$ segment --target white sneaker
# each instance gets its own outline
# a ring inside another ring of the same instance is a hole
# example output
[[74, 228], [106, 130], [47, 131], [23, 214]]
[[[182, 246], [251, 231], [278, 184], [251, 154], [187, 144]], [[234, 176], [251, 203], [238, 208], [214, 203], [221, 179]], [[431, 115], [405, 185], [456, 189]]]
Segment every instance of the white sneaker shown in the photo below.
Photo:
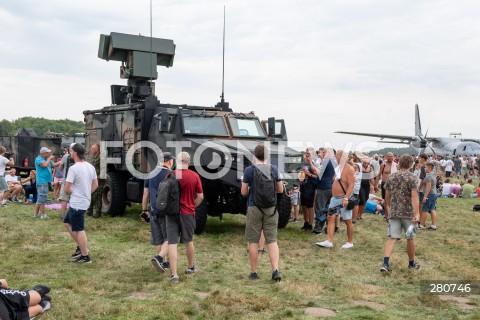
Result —
[[331, 248], [333, 247], [333, 243], [327, 240], [326, 240], [322, 242], [317, 242], [316, 245], [322, 247]]
[[342, 248], [347, 249], [351, 248], [353, 247], [353, 243], [348, 242], [346, 243], [342, 246]]

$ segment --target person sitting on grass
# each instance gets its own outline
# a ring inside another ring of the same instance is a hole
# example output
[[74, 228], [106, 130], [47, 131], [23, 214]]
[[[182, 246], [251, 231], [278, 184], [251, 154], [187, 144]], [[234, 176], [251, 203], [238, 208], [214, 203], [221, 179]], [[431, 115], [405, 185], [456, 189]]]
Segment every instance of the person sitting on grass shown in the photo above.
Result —
[[436, 187], [437, 197], [441, 195], [442, 193], [443, 187], [443, 183], [444, 183], [441, 176], [437, 176]]
[[37, 285], [26, 291], [8, 288], [8, 284], [6, 279], [0, 279], [0, 319], [5, 320], [28, 320], [50, 309], [51, 307], [51, 299], [48, 295], [50, 288], [43, 285]]
[[449, 178], [447, 178], [442, 185], [442, 189], [441, 196], [442, 198], [446, 198], [450, 197], [452, 184], [449, 182], [451, 182]]
[[454, 181], [450, 188], [450, 193], [451, 197], [455, 198], [459, 197], [461, 189], [461, 188], [460, 184], [458, 180], [454, 180]]
[[367, 201], [366, 204], [365, 208], [364, 213], [379, 214], [383, 214], [384, 210], [382, 206], [373, 201]]
[[8, 191], [8, 186], [4, 176], [5, 172], [6, 166], [12, 166], [14, 165], [14, 161], [11, 155], [9, 159], [5, 157], [6, 151], [5, 147], [1, 146], [0, 147], [0, 197], [1, 207], [5, 208], [7, 206], [6, 202], [8, 201], [4, 198], [4, 191]]
[[25, 195], [25, 203], [29, 203], [30, 201], [29, 197], [32, 195], [32, 198], [31, 203], [36, 203], [37, 196], [36, 181], [36, 172], [37, 171], [34, 170], [30, 171], [29, 177], [21, 180]]
[[468, 179], [467, 183], [463, 185], [461, 193], [461, 197], [464, 198], [468, 199], [472, 198], [472, 194], [474, 193], [475, 189], [472, 179]]
[[9, 188], [10, 196], [10, 200], [13, 202], [17, 202], [17, 199], [20, 203], [20, 201], [17, 196], [24, 195], [24, 191], [22, 186], [21, 183], [16, 175], [16, 170], [17, 169], [13, 168], [9, 171], [9, 174], [5, 176], [5, 180], [7, 183]]
[[475, 193], [472, 194], [472, 198], [475, 198], [480, 197], [480, 183], [479, 183], [477, 188], [476, 189]]

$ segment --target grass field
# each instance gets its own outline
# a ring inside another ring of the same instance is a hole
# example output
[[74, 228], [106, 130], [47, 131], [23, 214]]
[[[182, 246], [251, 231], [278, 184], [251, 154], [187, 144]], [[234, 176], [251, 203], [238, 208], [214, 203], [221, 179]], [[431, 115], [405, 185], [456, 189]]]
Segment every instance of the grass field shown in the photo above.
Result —
[[[300, 223], [290, 223], [279, 235], [283, 280], [279, 283], [271, 283], [268, 255], [259, 256], [259, 281], [248, 281], [249, 266], [244, 237], [244, 216], [225, 215], [224, 220], [209, 218], [206, 233], [195, 238], [197, 257], [196, 262], [200, 269], [197, 275], [188, 278], [181, 273], [180, 283], [174, 284], [169, 283], [167, 274], [158, 273], [149, 262], [155, 251], [149, 243], [149, 226], [138, 219], [139, 206], [132, 206], [123, 217], [94, 219], [87, 217], [86, 225], [93, 264], [81, 265], [69, 262], [69, 257], [76, 248], [60, 220], [58, 212], [49, 211], [49, 220], [34, 219], [32, 205], [11, 204], [5, 209], [0, 209], [0, 277], [7, 278], [11, 287], [23, 289], [37, 283], [45, 283], [52, 287], [52, 309], [37, 319], [279, 319], [283, 318], [312, 319], [316, 317], [308, 312], [317, 308], [329, 309], [337, 313], [335, 319], [480, 319], [480, 296], [468, 295], [455, 297], [420, 294], [420, 280], [480, 280], [480, 213], [472, 211], [473, 204], [480, 201], [472, 199], [438, 199], [438, 231], [419, 231], [417, 239], [417, 259], [423, 268], [419, 271], [408, 271], [404, 240], [398, 243], [390, 263], [394, 273], [384, 277], [379, 271], [383, 256], [383, 248], [386, 238], [386, 224], [379, 216], [367, 215], [355, 225], [354, 249], [344, 250], [339, 247], [347, 240], [343, 223], [333, 249], [325, 249], [314, 246], [315, 242], [326, 239], [324, 235], [316, 236], [299, 231]], [[179, 271], [186, 269], [184, 246], [179, 245]]]

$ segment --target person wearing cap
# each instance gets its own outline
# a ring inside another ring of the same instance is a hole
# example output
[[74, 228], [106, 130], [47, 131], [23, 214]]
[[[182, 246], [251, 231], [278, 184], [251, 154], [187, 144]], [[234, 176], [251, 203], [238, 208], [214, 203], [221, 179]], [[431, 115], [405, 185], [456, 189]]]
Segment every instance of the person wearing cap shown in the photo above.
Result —
[[61, 163], [57, 162], [56, 164], [53, 160], [56, 157], [50, 153], [53, 151], [46, 147], [41, 147], [39, 154], [35, 160], [35, 164], [37, 175], [36, 188], [37, 186], [37, 201], [35, 205], [35, 210], [34, 217], [38, 217], [40, 212], [41, 216], [40, 215], [41, 219], [45, 219], [48, 217], [45, 213], [45, 205], [47, 200], [48, 194], [48, 184], [53, 182], [52, 175], [52, 167], [56, 167]]
[[59, 199], [61, 202], [61, 216], [62, 222], [65, 217], [67, 210], [67, 204], [70, 199], [69, 195], [65, 193], [66, 178], [68, 173], [69, 168], [74, 164], [73, 158], [71, 156], [72, 148], [75, 144], [76, 143], [71, 143], [68, 149], [68, 152], [62, 156], [59, 167], [60, 169], [64, 170], [64, 178], [61, 183]]
[[[151, 262], [158, 271], [163, 272], [170, 267], [168, 260], [166, 262], [166, 256], [168, 252], [168, 245], [166, 223], [166, 216], [157, 214], [156, 201], [156, 197], [158, 190], [159, 184], [165, 179], [168, 174], [173, 174], [172, 168], [174, 163], [174, 158], [172, 154], [168, 152], [163, 152], [163, 159], [159, 159], [159, 166], [155, 169], [160, 171], [152, 178], [145, 180], [142, 202], [142, 214], [146, 215], [147, 219], [150, 218], [151, 240], [151, 244], [156, 247], [157, 255], [151, 259]], [[150, 202], [150, 213], [148, 210], [148, 205]]]
[[70, 195], [70, 207], [64, 219], [64, 224], [67, 230], [77, 244], [77, 249], [71, 258], [72, 261], [78, 263], [92, 263], [89, 255], [87, 237], [85, 230], [85, 213], [89, 206], [91, 201], [91, 194], [98, 186], [97, 176], [94, 167], [89, 163], [85, 161], [85, 149], [82, 145], [77, 143], [71, 149], [71, 155], [75, 162], [69, 169], [66, 179], [65, 192]]

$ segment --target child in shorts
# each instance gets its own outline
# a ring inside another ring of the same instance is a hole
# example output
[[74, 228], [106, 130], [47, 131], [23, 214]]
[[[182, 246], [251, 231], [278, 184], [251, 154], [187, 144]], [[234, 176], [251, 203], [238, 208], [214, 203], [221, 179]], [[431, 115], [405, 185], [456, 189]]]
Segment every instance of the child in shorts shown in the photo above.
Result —
[[293, 212], [294, 216], [288, 221], [296, 223], [298, 221], [299, 213], [299, 204], [300, 194], [298, 185], [294, 184], [292, 189], [289, 194], [290, 197], [292, 202]]

